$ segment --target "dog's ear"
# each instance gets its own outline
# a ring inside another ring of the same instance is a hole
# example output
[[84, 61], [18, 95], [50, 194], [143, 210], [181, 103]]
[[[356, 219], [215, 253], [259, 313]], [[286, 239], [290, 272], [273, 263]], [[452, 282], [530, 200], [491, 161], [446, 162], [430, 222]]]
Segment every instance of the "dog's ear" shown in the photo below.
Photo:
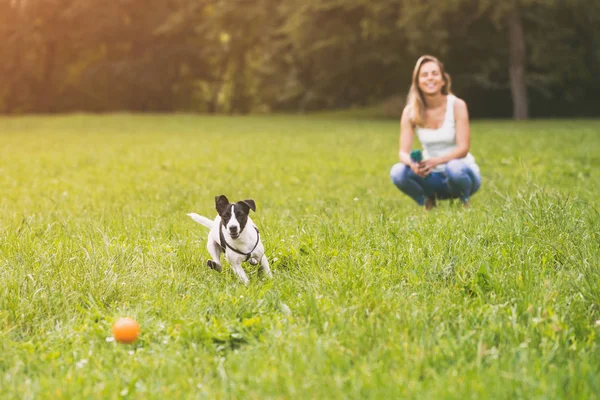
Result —
[[241, 203], [243, 203], [247, 205], [252, 211], [256, 211], [256, 206], [254, 200], [250, 199], [245, 199], [247, 200], [242, 200]]
[[216, 209], [220, 216], [226, 209], [229, 204], [229, 201], [225, 195], [219, 195], [221, 196], [216, 196], [215, 199]]

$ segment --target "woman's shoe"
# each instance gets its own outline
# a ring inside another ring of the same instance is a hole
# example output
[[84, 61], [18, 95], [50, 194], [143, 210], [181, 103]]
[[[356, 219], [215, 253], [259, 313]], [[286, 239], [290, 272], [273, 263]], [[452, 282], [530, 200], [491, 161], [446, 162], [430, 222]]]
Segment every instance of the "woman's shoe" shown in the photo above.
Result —
[[435, 207], [436, 207], [436, 202], [435, 197], [428, 197], [425, 203], [425, 210], [429, 211], [430, 210]]

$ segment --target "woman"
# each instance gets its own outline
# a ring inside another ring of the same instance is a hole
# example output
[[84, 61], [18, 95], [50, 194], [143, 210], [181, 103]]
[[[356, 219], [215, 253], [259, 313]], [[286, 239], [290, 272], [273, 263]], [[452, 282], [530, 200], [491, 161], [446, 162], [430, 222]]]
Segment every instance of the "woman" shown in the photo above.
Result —
[[[474, 158], [469, 152], [470, 144], [469, 118], [466, 103], [452, 94], [450, 77], [444, 70], [443, 64], [433, 56], [426, 55], [419, 58], [415, 66], [407, 103], [401, 118], [400, 147], [399, 157], [401, 162], [393, 166], [390, 173], [392, 181], [398, 188], [427, 210], [436, 206], [436, 199], [445, 199], [460, 198], [465, 207], [469, 207], [469, 199], [481, 186], [481, 174]], [[423, 161], [419, 162], [413, 161], [410, 156], [415, 131], [423, 147]]]

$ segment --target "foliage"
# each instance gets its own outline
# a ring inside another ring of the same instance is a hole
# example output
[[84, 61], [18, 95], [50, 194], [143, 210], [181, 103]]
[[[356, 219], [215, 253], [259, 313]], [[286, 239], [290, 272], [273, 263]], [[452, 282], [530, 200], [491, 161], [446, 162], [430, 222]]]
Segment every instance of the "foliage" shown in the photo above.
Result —
[[423, 53], [432, 53], [442, 58], [455, 79], [455, 90], [473, 106], [472, 116], [510, 116], [510, 107], [506, 18], [511, 9], [518, 6], [523, 20], [527, 52], [527, 84], [533, 116], [593, 115], [599, 104], [588, 88], [600, 88], [600, 38], [594, 29], [600, 22], [600, 3], [580, 0], [556, 1], [524, 0], [510, 2], [453, 0], [440, 3], [411, 0], [285, 0], [233, 0], [125, 0], [106, 2], [95, 0], [5, 0], [0, 3], [1, 66], [0, 113], [127, 110], [144, 111], [188, 111], [214, 113], [244, 113], [277, 110], [301, 111], [374, 105], [392, 96], [406, 96], [414, 60]]

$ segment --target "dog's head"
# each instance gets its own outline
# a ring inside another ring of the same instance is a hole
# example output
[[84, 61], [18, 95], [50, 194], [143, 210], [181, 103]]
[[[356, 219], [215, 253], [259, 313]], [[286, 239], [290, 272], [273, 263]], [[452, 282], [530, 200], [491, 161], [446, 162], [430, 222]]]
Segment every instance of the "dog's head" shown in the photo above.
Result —
[[221, 219], [221, 223], [227, 230], [230, 236], [234, 239], [238, 238], [244, 229], [248, 220], [249, 210], [256, 211], [256, 208], [254, 200], [250, 199], [239, 201], [231, 204], [225, 195], [215, 196], [216, 209]]

